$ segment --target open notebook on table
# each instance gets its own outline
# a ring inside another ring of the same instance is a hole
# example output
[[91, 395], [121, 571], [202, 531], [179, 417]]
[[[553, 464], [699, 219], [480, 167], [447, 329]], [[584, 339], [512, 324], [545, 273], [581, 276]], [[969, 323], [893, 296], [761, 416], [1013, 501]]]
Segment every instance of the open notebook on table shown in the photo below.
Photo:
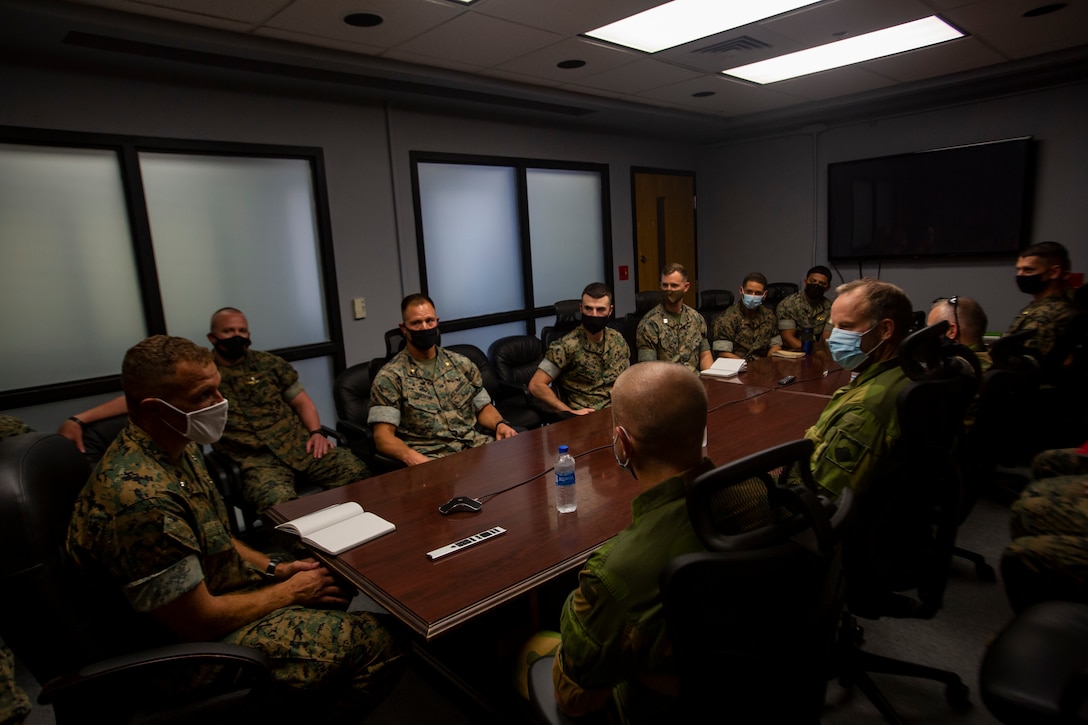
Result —
[[720, 357], [715, 359], [711, 367], [701, 371], [701, 375], [713, 377], [734, 377], [747, 369], [746, 363], [745, 359], [721, 358]]
[[324, 508], [314, 512], [278, 525], [274, 528], [298, 535], [302, 542], [330, 555], [335, 555], [395, 530], [395, 525], [371, 512], [365, 512], [357, 502], [346, 502]]

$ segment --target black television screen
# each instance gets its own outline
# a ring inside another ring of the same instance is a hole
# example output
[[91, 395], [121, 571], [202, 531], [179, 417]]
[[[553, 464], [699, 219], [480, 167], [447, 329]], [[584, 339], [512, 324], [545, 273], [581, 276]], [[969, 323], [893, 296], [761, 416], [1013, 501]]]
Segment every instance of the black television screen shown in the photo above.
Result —
[[834, 163], [828, 165], [828, 258], [833, 261], [980, 255], [1013, 255], [1027, 244], [1030, 233], [1033, 159], [1031, 138], [1020, 138], [909, 154]]

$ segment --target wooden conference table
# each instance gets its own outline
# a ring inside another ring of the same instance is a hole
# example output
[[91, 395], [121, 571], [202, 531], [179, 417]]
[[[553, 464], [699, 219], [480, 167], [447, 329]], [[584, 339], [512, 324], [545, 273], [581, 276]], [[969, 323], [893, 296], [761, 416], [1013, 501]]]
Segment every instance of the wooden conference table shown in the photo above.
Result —
[[[273, 507], [268, 515], [276, 524], [337, 503], [353, 500], [396, 525], [398, 530], [334, 557], [320, 557], [427, 641], [566, 572], [578, 569], [597, 547], [631, 523], [631, 500], [639, 493], [638, 484], [616, 464], [612, 451], [612, 417], [607, 410], [577, 417], [418, 466], [402, 469]], [[824, 362], [825, 357], [816, 355], [797, 360], [763, 359], [749, 362], [749, 371], [729, 380], [704, 379], [708, 395], [708, 456], [719, 465], [799, 437], [817, 419], [832, 392], [849, 381], [849, 373]], [[576, 459], [578, 509], [575, 513], [557, 514], [552, 468], [558, 445], [567, 444]], [[496, 526], [506, 528], [506, 533], [437, 560], [427, 560], [425, 553]], [[455, 496], [488, 497], [481, 511], [442, 516], [437, 507]], [[778, 387], [780, 378], [793, 374], [797, 382]]]

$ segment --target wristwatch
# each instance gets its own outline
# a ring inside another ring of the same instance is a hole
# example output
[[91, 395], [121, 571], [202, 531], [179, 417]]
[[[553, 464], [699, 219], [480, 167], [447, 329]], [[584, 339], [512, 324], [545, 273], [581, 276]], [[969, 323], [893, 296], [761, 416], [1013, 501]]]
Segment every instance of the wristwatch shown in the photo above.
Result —
[[281, 559], [272, 556], [269, 560], [264, 572], [264, 576], [271, 579], [274, 579], [276, 574], [276, 567], [281, 563]]
[[504, 424], [511, 428], [516, 430], [515, 426], [507, 419], [501, 419], [495, 428], [496, 432], [497, 432], [498, 425]]

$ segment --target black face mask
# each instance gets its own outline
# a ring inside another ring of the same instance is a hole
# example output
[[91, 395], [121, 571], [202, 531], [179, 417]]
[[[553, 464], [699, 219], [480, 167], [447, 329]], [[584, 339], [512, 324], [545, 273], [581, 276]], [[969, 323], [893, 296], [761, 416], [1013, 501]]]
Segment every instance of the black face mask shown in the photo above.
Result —
[[582, 324], [588, 333], [593, 334], [599, 333], [607, 327], [608, 317], [606, 316], [596, 317], [583, 315], [582, 320]]
[[440, 334], [437, 326], [427, 330], [410, 331], [410, 340], [413, 346], [421, 352], [427, 352], [437, 345], [440, 339]]
[[251, 344], [251, 339], [241, 336], [234, 336], [227, 338], [217, 338], [213, 344], [214, 347], [221, 357], [229, 362], [234, 362], [243, 358]]
[[1016, 281], [1017, 285], [1021, 292], [1034, 295], [1040, 293], [1046, 289], [1048, 282], [1043, 279], [1042, 273], [1030, 275], [1016, 275]]
[[820, 299], [824, 296], [826, 289], [820, 285], [812, 284], [806, 284], [804, 289], [806, 296], [814, 300]]

